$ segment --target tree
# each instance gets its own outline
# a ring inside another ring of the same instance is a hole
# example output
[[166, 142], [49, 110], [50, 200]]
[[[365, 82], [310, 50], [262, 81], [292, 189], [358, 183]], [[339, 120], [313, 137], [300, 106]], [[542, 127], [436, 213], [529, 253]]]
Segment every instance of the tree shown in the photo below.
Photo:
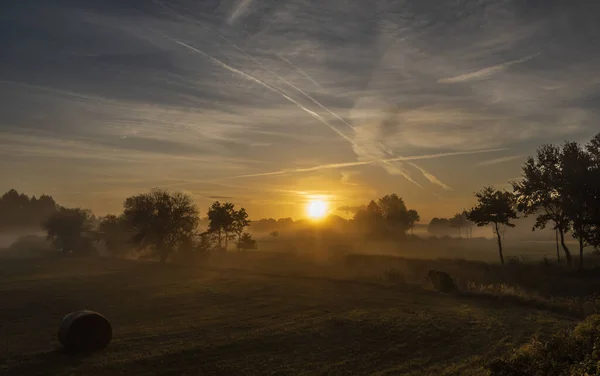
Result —
[[446, 218], [440, 218], [434, 217], [430, 222], [427, 229], [428, 233], [434, 236], [439, 236], [448, 235], [450, 227], [450, 220]]
[[453, 216], [449, 221], [450, 227], [459, 229], [458, 230], [459, 238], [462, 238], [462, 231], [460, 231], [464, 228], [467, 228], [469, 222], [466, 215], [466, 211], [461, 212], [463, 213], [458, 213]]
[[389, 228], [395, 232], [404, 236], [409, 227], [410, 220], [407, 208], [402, 198], [398, 197], [395, 193], [390, 195], [387, 195], [379, 199], [378, 204], [380, 208], [382, 216]]
[[248, 220], [248, 214], [244, 208], [240, 208], [239, 210], [233, 212], [233, 217], [232, 230], [237, 238], [238, 249], [241, 242], [241, 237], [243, 233], [245, 228], [250, 225], [250, 220]]
[[22, 228], [39, 228], [59, 207], [50, 196], [42, 195], [39, 199], [34, 196], [30, 197], [13, 189], [12, 189], [0, 196], [0, 231], [5, 230], [10, 230]]
[[198, 212], [190, 196], [179, 192], [172, 193], [161, 189], [153, 189], [151, 192], [128, 197], [124, 203], [124, 218], [131, 226], [134, 233], [132, 242], [142, 249], [150, 249], [159, 255], [161, 262], [165, 263], [171, 254], [177, 250], [181, 243], [192, 237], [197, 228], [199, 220]]
[[115, 257], [125, 254], [130, 248], [132, 244], [133, 233], [131, 228], [124, 216], [108, 215], [100, 219], [97, 231], [97, 237], [105, 243], [108, 252], [114, 257]]
[[588, 192], [587, 199], [588, 204], [586, 208], [588, 212], [588, 219], [589, 221], [588, 230], [586, 234], [587, 242], [597, 249], [600, 249], [600, 132], [593, 139], [589, 141], [585, 148], [590, 160], [590, 168], [588, 174]]
[[590, 233], [593, 232], [593, 207], [598, 205], [594, 198], [593, 185], [595, 184], [592, 169], [592, 158], [578, 143], [572, 142], [566, 142], [562, 148], [561, 153], [561, 165], [562, 171], [560, 185], [560, 193], [563, 199], [565, 213], [572, 225], [573, 233], [573, 237], [578, 240], [580, 261], [579, 268], [583, 269], [583, 252], [585, 247], [590, 244]]
[[[209, 224], [208, 231], [216, 235], [219, 250], [226, 249], [227, 247], [229, 236], [232, 231], [235, 218], [235, 214], [234, 205], [230, 203], [221, 204], [218, 200], [211, 205], [208, 212]], [[225, 246], [223, 249], [223, 240], [225, 242]]]
[[257, 241], [252, 238], [251, 234], [247, 233], [243, 233], [238, 239], [237, 246], [238, 249], [246, 250], [251, 249], [256, 249], [257, 247]]
[[521, 182], [512, 182], [514, 193], [516, 197], [518, 210], [526, 215], [537, 215], [536, 222], [532, 230], [538, 229], [544, 229], [548, 222], [553, 221], [553, 228], [558, 232], [567, 263], [572, 266], [572, 257], [570, 251], [565, 242], [564, 236], [571, 229], [571, 221], [566, 212], [566, 206], [561, 185], [563, 181], [563, 169], [561, 163], [561, 149], [554, 145], [545, 144], [538, 148], [536, 157], [529, 157], [522, 169], [523, 173]]
[[208, 212], [209, 224], [209, 232], [215, 234], [219, 249], [227, 249], [228, 244], [228, 240], [237, 238], [239, 244], [239, 240], [245, 228], [250, 225], [247, 212], [243, 207], [238, 210], [235, 210], [235, 206], [231, 203], [226, 202], [226, 203], [221, 204], [218, 200], [211, 205]]
[[50, 215], [50, 216], [43, 225], [43, 229], [46, 231], [48, 240], [50, 240], [55, 248], [65, 253], [76, 253], [81, 254], [93, 252], [93, 234], [91, 221], [92, 215], [91, 211], [77, 208], [71, 209], [61, 208]]
[[417, 211], [413, 209], [409, 209], [411, 210], [408, 210], [408, 225], [411, 231], [411, 235], [414, 235], [413, 230], [417, 222], [420, 222], [420, 217]]
[[371, 200], [369, 204], [365, 207], [358, 210], [355, 214], [353, 219], [355, 224], [364, 232], [370, 235], [380, 235], [383, 231], [384, 220], [381, 208], [375, 201]]
[[484, 189], [476, 193], [478, 204], [467, 212], [467, 219], [481, 227], [492, 224], [494, 232], [497, 237], [498, 247], [501, 264], [504, 265], [504, 261], [502, 243], [501, 226], [514, 227], [515, 225], [509, 221], [517, 218], [517, 214], [515, 210], [515, 198], [510, 192], [495, 190], [491, 187], [485, 187]]

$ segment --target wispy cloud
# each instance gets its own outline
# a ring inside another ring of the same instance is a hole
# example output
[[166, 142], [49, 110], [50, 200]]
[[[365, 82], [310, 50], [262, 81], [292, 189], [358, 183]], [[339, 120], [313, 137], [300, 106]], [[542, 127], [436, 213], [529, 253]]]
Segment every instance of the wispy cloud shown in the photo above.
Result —
[[512, 65], [522, 63], [528, 61], [540, 54], [535, 54], [524, 58], [510, 61], [481, 69], [476, 71], [449, 78], [444, 78], [437, 81], [440, 83], [456, 83], [467, 82], [467, 81], [484, 79], [491, 76], [495, 74], [503, 71]]
[[[433, 154], [391, 158], [380, 160], [376, 160], [352, 162], [328, 164], [304, 168], [288, 169], [281, 170], [270, 172], [242, 175], [231, 177], [232, 178], [240, 178], [259, 177], [281, 175], [293, 173], [310, 172], [329, 169], [335, 169], [368, 165], [377, 163], [386, 162], [413, 161], [427, 159], [432, 159], [444, 157], [488, 153], [509, 150], [505, 148], [499, 148], [497, 149], [477, 150], [473, 151], [455, 152], [441, 153]], [[436, 181], [438, 182], [435, 184], [446, 186], [430, 174], [429, 179]]]
[[497, 158], [489, 160], [482, 161], [476, 164], [478, 166], [489, 166], [508, 162], [521, 159], [523, 159], [526, 157], [523, 155], [512, 155], [514, 156], [509, 156]]
[[410, 162], [408, 162], [409, 165], [417, 169], [422, 173], [425, 178], [433, 184], [437, 185], [441, 187], [445, 190], [449, 191], [453, 190], [451, 187], [440, 181], [437, 177], [421, 168], [415, 164]]

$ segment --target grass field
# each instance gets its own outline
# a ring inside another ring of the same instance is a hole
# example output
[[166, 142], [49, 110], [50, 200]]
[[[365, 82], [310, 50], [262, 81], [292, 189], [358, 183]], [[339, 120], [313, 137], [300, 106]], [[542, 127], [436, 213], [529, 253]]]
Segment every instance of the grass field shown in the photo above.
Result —
[[[577, 320], [571, 316], [525, 305], [461, 295], [447, 295], [431, 291], [418, 284], [394, 284], [372, 277], [354, 275], [343, 267], [257, 252], [250, 254], [226, 255], [201, 268], [101, 259], [44, 258], [0, 261], [0, 375], [156, 375], [269, 375], [302, 374], [306, 375], [431, 374], [481, 375], [486, 362], [529, 340], [535, 334], [544, 334], [572, 327]], [[56, 334], [61, 318], [67, 313], [78, 309], [89, 309], [101, 312], [113, 323], [114, 339], [106, 350], [89, 356], [76, 357], [60, 352]]]

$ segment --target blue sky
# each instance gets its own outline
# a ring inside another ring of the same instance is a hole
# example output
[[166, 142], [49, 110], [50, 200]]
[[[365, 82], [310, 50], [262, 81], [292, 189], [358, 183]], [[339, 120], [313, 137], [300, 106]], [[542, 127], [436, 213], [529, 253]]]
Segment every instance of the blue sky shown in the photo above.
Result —
[[0, 42], [4, 49], [0, 61], [0, 191], [14, 188], [32, 194], [50, 193], [65, 205], [89, 207], [99, 214], [119, 211], [125, 197], [157, 186], [191, 193], [202, 210], [217, 198], [245, 206], [253, 217], [303, 216], [303, 203], [314, 197], [327, 197], [332, 207], [356, 205], [394, 191], [425, 218], [447, 216], [473, 204], [472, 192], [488, 183], [504, 189], [508, 180], [518, 178], [523, 161], [542, 142], [585, 141], [600, 130], [600, 26], [597, 22], [600, 6], [594, 2], [548, 0], [414, 1], [268, 0], [187, 1], [181, 0], [106, 0], [101, 2], [22, 0], [4, 0], [0, 6]]

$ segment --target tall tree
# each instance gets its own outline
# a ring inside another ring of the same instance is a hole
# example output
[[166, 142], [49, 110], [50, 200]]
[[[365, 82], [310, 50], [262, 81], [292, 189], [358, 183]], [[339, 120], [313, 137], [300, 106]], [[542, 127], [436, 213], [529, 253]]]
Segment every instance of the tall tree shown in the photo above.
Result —
[[409, 227], [410, 220], [407, 208], [402, 198], [399, 197], [395, 194], [391, 194], [383, 197], [378, 200], [378, 205], [380, 208], [382, 216], [388, 226], [392, 232], [404, 236]]
[[522, 169], [522, 181], [512, 183], [518, 210], [527, 216], [536, 215], [536, 222], [533, 229], [544, 229], [549, 221], [553, 223], [553, 229], [558, 231], [560, 242], [568, 264], [572, 266], [572, 258], [571, 253], [565, 242], [565, 235], [571, 228], [571, 221], [566, 211], [566, 205], [562, 187], [563, 179], [563, 172], [560, 147], [553, 145], [546, 144], [537, 149], [536, 157], [529, 157]]
[[47, 232], [47, 238], [51, 241], [55, 248], [65, 253], [70, 253], [81, 254], [93, 252], [93, 231], [91, 221], [92, 215], [91, 211], [77, 208], [71, 209], [61, 208], [50, 215], [42, 227]]
[[494, 232], [497, 237], [499, 255], [502, 266], [504, 265], [501, 226], [512, 227], [516, 226], [510, 221], [517, 218], [517, 214], [515, 208], [515, 198], [510, 192], [495, 190], [491, 187], [485, 187], [484, 189], [476, 193], [478, 204], [467, 212], [467, 219], [479, 226], [487, 226], [491, 224]]
[[411, 231], [411, 235], [415, 235], [413, 231], [415, 226], [417, 222], [420, 222], [420, 216], [416, 210], [412, 209], [411, 209], [409, 210], [408, 211], [408, 225]]
[[198, 212], [191, 197], [185, 194], [177, 192], [172, 193], [162, 189], [153, 189], [152, 191], [127, 198], [124, 203], [124, 218], [131, 226], [134, 233], [132, 240], [134, 244], [143, 249], [150, 249], [159, 255], [161, 262], [165, 263], [171, 254], [177, 250], [180, 244], [193, 236], [197, 228], [199, 220]]
[[565, 212], [572, 224], [573, 232], [573, 237], [578, 240], [579, 248], [579, 269], [583, 268], [583, 255], [584, 249], [589, 243], [589, 235], [592, 230], [593, 224], [593, 220], [591, 207], [598, 204], [589, 198], [593, 197], [593, 189], [592, 162], [591, 156], [578, 143], [572, 142], [566, 142], [563, 146], [561, 152], [561, 167], [562, 171], [560, 185], [560, 193], [563, 198], [565, 206]]
[[240, 208], [239, 210], [234, 210], [233, 215], [233, 219], [232, 230], [235, 235], [237, 240], [238, 249], [240, 244], [247, 244], [241, 242], [241, 238], [243, 233], [244, 233], [244, 229], [250, 225], [250, 220], [248, 220], [248, 214], [244, 208]]
[[588, 243], [595, 247], [596, 249], [600, 249], [600, 133], [597, 133], [589, 142], [585, 148], [590, 160], [590, 164], [588, 184], [588, 204], [587, 206], [589, 222], [588, 231], [586, 235]]
[[[236, 211], [233, 204], [227, 202], [222, 204], [218, 200], [211, 205], [208, 212], [209, 224], [208, 231], [214, 234], [217, 240], [219, 250], [227, 249], [228, 241], [230, 234], [234, 231], [234, 227]], [[222, 246], [224, 241], [224, 247]]]

